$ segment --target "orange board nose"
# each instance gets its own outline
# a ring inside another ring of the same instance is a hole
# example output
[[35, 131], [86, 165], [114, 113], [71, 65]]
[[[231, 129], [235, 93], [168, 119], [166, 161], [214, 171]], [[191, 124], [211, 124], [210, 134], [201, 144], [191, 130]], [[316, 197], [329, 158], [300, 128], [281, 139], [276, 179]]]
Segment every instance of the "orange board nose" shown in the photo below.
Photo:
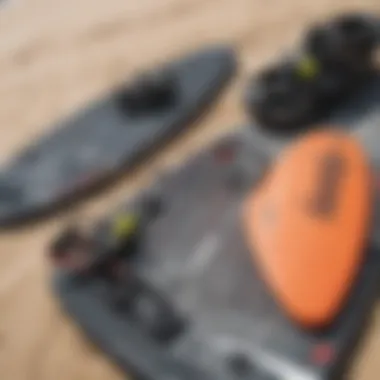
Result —
[[259, 267], [264, 279], [278, 301], [291, 318], [305, 327], [314, 328], [321, 327], [332, 322], [341, 309], [359, 270], [362, 260], [368, 235], [372, 200], [372, 182], [370, 166], [365, 153], [360, 145], [354, 138], [337, 131], [323, 130], [307, 135], [296, 141], [283, 152], [258, 189], [249, 194], [243, 209], [243, 224], [245, 236], [255, 265]]

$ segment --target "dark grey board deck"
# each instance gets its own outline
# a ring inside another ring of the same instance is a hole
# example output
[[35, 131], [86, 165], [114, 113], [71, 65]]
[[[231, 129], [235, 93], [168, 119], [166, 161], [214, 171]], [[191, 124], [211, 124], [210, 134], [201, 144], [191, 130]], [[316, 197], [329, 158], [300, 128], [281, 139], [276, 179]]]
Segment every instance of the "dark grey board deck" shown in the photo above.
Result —
[[[349, 363], [378, 296], [378, 285], [380, 278], [380, 227], [376, 218], [373, 237], [369, 239], [368, 247], [361, 273], [346, 307], [332, 327], [324, 332], [316, 333], [300, 329], [285, 317], [263, 284], [250, 259], [239, 224], [241, 202], [247, 192], [258, 183], [267, 167], [266, 157], [255, 148], [252, 130], [246, 128], [226, 137], [190, 160], [182, 167], [164, 177], [149, 190], [161, 199], [163, 206], [161, 214], [154, 220], [146, 222], [139, 249], [124, 264], [128, 271], [137, 274], [142, 282], [151, 289], [151, 293], [136, 293], [132, 308], [127, 311], [117, 311], [113, 294], [118, 286], [98, 275], [81, 278], [60, 270], [56, 271], [53, 282], [55, 294], [59, 297], [63, 308], [92, 340], [127, 373], [146, 380], [334, 380], [343, 379], [349, 368]], [[184, 324], [168, 341], [162, 341], [147, 328], [146, 320], [155, 320], [152, 316], [159, 312], [160, 306], [154, 301], [156, 293], [170, 305], [171, 313]], [[96, 237], [103, 236], [99, 231], [107, 231], [115, 216], [122, 210], [137, 211], [147, 195], [143, 194], [127, 203], [98, 224]], [[136, 312], [142, 308], [145, 312], [136, 318]]]
[[235, 53], [229, 46], [211, 46], [158, 68], [153, 71], [170, 73], [176, 89], [175, 100], [162, 107], [143, 110], [145, 112], [133, 113], [122, 101], [123, 90], [130, 88], [130, 83], [125, 84], [125, 88], [121, 87], [114, 93], [108, 95], [61, 123], [49, 134], [42, 138], [9, 161], [0, 171], [0, 226], [12, 226], [68, 204], [130, 169], [138, 161], [148, 157], [153, 150], [184, 130], [216, 99], [218, 94], [232, 77], [236, 68]]

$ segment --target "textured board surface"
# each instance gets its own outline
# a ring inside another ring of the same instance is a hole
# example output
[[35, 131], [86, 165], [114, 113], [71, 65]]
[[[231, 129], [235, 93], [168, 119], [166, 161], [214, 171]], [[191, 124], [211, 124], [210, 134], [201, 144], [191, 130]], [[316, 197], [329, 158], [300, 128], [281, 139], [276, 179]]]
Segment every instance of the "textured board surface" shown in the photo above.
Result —
[[[253, 266], [239, 224], [241, 201], [251, 186], [257, 182], [265, 171], [265, 163], [253, 147], [253, 136], [248, 128], [219, 142], [223, 150], [213, 148], [197, 156], [184, 167], [162, 179], [153, 191], [158, 191], [166, 205], [165, 210], [158, 219], [148, 225], [142, 248], [131, 262], [137, 273], [171, 302], [178, 314], [184, 318], [186, 328], [167, 345], [157, 341], [126, 313], [115, 314], [109, 292], [110, 284], [103, 280], [96, 279], [78, 284], [69, 276], [59, 273], [55, 278], [55, 289], [65, 309], [92, 339], [125, 370], [153, 380], [176, 379], [196, 379], [315, 380], [336, 380], [343, 372], [347, 359], [376, 299], [380, 269], [380, 258], [376, 242], [370, 242], [364, 266], [349, 305], [332, 329], [320, 334], [310, 334], [289, 322], [267, 292]], [[250, 363], [236, 364], [231, 358], [237, 355]], [[125, 207], [133, 208], [142, 200], [136, 200]], [[228, 144], [236, 148], [226, 151]]]
[[[155, 193], [158, 188], [165, 200], [166, 216], [152, 223], [145, 241], [145, 254], [140, 256], [143, 260], [137, 264], [141, 275], [170, 297], [174, 296], [171, 290], [176, 289], [175, 297], [180, 309], [185, 313], [187, 308], [194, 309], [193, 301], [197, 303], [197, 290], [187, 286], [199, 277], [199, 272], [205, 264], [204, 260], [213, 260], [207, 257], [208, 249], [219, 243], [220, 228], [229, 229], [223, 221], [227, 215], [230, 224], [230, 216], [236, 212], [237, 202], [245, 192], [251, 181], [260, 177], [263, 169], [256, 155], [244, 141], [247, 136], [238, 134], [232, 141], [228, 139], [228, 143], [233, 145], [238, 144], [245, 149], [239, 149], [240, 159], [227, 170], [224, 158], [219, 157], [219, 149], [213, 149], [197, 157], [174, 175], [170, 175], [155, 187]], [[169, 352], [162, 351], [162, 355], [155, 351], [154, 342], [145, 341], [134, 326], [129, 326], [130, 331], [135, 337], [124, 335], [120, 329], [113, 330], [115, 322], [124, 330], [128, 328], [127, 320], [120, 319], [110, 311], [108, 297], [101, 299], [95, 289], [102, 286], [101, 282], [90, 283], [88, 288], [76, 289], [71, 287], [70, 277], [58, 276], [56, 280], [57, 290], [63, 298], [64, 305], [77, 319], [87, 332], [127, 370], [132, 368], [136, 372], [157, 379], [167, 379], [173, 371], [181, 379], [185, 371], [184, 366], [175, 366]], [[237, 189], [229, 186], [231, 174], [243, 171], [247, 182]], [[207, 202], [207, 207], [198, 207], [196, 202], [199, 198]], [[118, 349], [114, 344], [116, 336], [120, 336], [117, 345], [122, 344]], [[134, 357], [132, 361], [125, 353], [129, 351]], [[141, 344], [144, 355], [136, 348]], [[190, 368], [189, 378], [194, 378], [194, 374]], [[97, 318], [93, 319], [95, 307]]]
[[71, 201], [96, 186], [115, 176], [149, 154], [152, 149], [185, 129], [216, 97], [218, 93], [235, 71], [234, 51], [228, 47], [216, 46], [193, 54], [165, 67], [175, 74], [178, 90], [178, 100], [174, 105], [142, 115], [132, 116], [113, 95], [99, 101], [62, 124], [50, 134], [26, 150], [6, 165], [0, 175], [0, 224], [11, 224], [44, 212], [67, 201]]

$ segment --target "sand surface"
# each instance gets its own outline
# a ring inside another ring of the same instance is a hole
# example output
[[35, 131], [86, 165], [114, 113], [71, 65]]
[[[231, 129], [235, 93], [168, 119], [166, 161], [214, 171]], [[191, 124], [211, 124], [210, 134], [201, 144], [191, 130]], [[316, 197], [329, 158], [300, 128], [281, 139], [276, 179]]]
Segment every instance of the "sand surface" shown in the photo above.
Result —
[[[205, 143], [245, 120], [240, 100], [242, 84], [249, 73], [291, 45], [309, 22], [343, 10], [354, 9], [380, 10], [380, 0], [127, 0], [11, 0], [0, 9], [0, 161], [6, 158], [59, 119], [135, 72], [205, 44], [215, 42], [230, 42], [235, 44], [240, 54], [241, 68], [238, 78], [208, 115], [195, 128], [109, 191], [81, 205], [80, 212], [90, 217], [100, 215], [139, 187], [148, 183], [161, 170], [184, 159]], [[62, 215], [26, 229], [5, 233], [0, 236], [0, 380], [117, 380], [123, 378], [122, 374], [85, 340], [71, 322], [63, 316], [49, 292], [48, 282], [50, 271], [43, 252], [46, 243], [69, 216]], [[352, 378], [360, 380], [372, 380], [378, 378], [380, 369], [380, 313], [364, 345]]]

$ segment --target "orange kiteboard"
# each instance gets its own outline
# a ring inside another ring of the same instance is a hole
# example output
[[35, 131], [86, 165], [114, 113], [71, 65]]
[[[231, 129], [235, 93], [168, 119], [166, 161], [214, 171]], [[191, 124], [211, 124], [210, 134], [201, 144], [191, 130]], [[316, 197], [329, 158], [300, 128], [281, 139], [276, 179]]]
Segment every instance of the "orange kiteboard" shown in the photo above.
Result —
[[283, 308], [292, 319], [305, 327], [312, 328], [323, 327], [333, 321], [341, 309], [360, 268], [368, 236], [372, 199], [372, 183], [370, 166], [364, 151], [355, 139], [337, 131], [321, 130], [302, 137], [285, 150], [259, 187], [249, 195], [243, 209], [243, 223], [245, 236], [256, 266], [258, 266], [267, 284]]

